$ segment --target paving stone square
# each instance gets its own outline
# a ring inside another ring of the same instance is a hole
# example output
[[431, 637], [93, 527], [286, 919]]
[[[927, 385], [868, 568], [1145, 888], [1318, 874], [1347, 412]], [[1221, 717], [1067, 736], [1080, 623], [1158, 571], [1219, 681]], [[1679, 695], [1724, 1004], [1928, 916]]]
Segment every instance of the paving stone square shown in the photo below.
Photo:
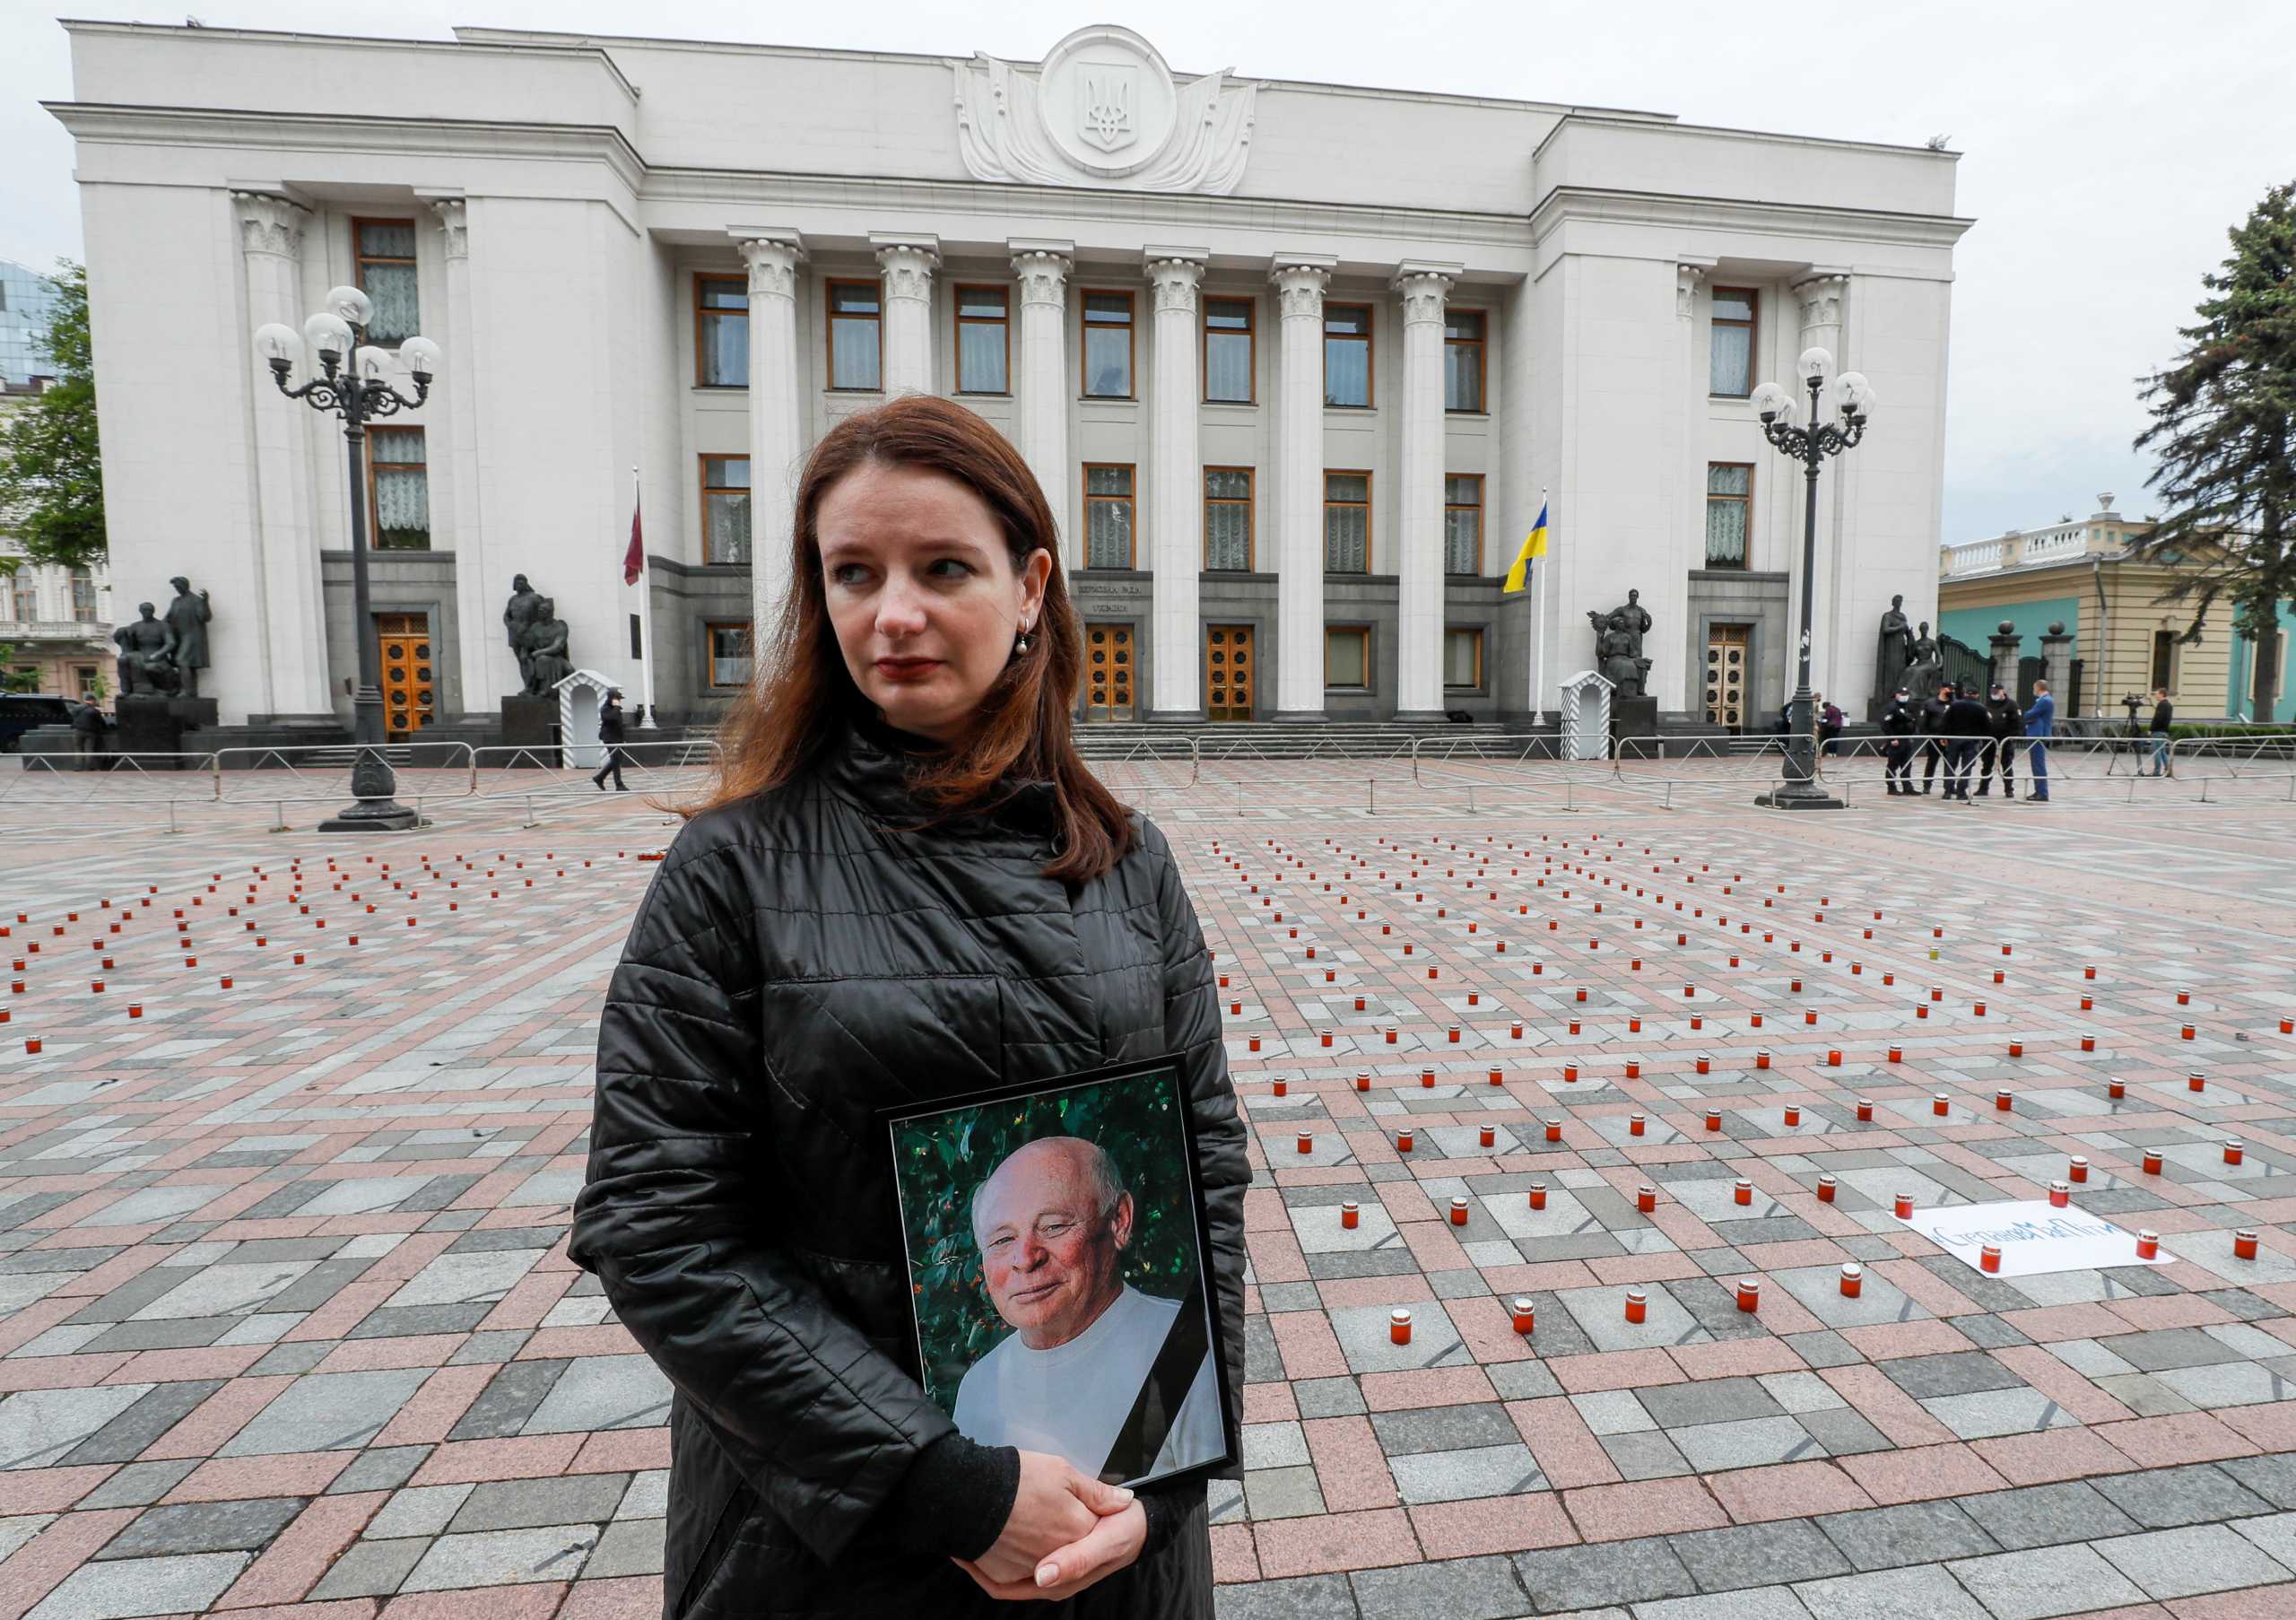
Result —
[[[1633, 769], [1604, 766], [1567, 814], [1510, 767], [1465, 760], [1478, 809], [1407, 793], [1408, 763], [1383, 765], [1377, 815], [1331, 761], [1264, 767], [1240, 814], [1231, 774], [1110, 768], [1171, 838], [1231, 1003], [1228, 1058], [1253, 1136], [1243, 1481], [1211, 1487], [1222, 1616], [1602, 1616], [1605, 1620], [2033, 1620], [2155, 1603], [2178, 1620], [2296, 1611], [2296, 920], [2248, 901], [2296, 893], [2296, 811], [2263, 797], [2148, 810], [2074, 799], [1989, 822], [1979, 844], [1928, 802], [1779, 823], [1751, 812], [1735, 766], [1674, 764], [1673, 806]], [[408, 837], [362, 842], [230, 823], [135, 850], [56, 819], [0, 917], [25, 965], [0, 1032], [0, 1617], [78, 1620], [338, 1604], [359, 1620], [430, 1604], [579, 1619], [657, 1611], [668, 1490], [667, 1387], [563, 1249], [584, 1167], [598, 997], [671, 823], [657, 811], [575, 799], [473, 806]], [[1996, 1278], [1943, 1251], [1890, 1213], [1900, 1191], [1923, 1205], [2039, 1199], [2078, 1154], [2091, 1162], [2081, 1209], [2161, 1232], [2170, 1264]], [[67, 950], [115, 956], [100, 997]], [[184, 968], [178, 907], [203, 965]]]

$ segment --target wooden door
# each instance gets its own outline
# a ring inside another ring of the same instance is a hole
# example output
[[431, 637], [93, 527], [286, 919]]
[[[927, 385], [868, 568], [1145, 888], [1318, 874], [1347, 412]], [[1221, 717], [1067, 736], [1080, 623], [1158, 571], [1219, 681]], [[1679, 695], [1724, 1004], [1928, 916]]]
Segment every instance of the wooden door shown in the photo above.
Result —
[[1214, 720], [1248, 720], [1253, 718], [1256, 670], [1252, 625], [1208, 625], [1207, 631], [1205, 675], [1206, 718]]
[[1708, 722], [1736, 731], [1744, 730], [1749, 694], [1747, 688], [1747, 667], [1751, 627], [1744, 624], [1714, 624], [1709, 626], [1706, 675], [1706, 703]]
[[387, 741], [404, 741], [429, 722], [433, 714], [433, 663], [427, 614], [390, 614], [376, 615], [380, 651], [380, 684]]
[[1135, 718], [1133, 630], [1129, 623], [1087, 623], [1086, 640], [1087, 722], [1129, 721]]

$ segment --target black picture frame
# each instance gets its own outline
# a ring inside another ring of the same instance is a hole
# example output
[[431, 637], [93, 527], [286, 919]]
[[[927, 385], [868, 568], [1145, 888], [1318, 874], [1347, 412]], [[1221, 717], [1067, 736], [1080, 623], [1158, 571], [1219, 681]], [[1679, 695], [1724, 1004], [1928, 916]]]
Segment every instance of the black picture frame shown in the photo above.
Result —
[[[1184, 1330], [1191, 1301], [1200, 1320], [1216, 1415], [1217, 1450], [1155, 1472], [1118, 1474], [1077, 1461], [1080, 1471], [1134, 1487], [1206, 1477], [1239, 1463], [1229, 1437], [1235, 1430], [1234, 1394], [1226, 1383], [1230, 1347], [1221, 1317], [1196, 1133], [1178, 1060], [1170, 1055], [1118, 1063], [1038, 1081], [995, 1087], [926, 1102], [909, 1102], [878, 1110], [900, 1205], [912, 1340], [926, 1392], [954, 1417], [955, 1394], [934, 1371], [949, 1360], [947, 1344], [928, 1342], [926, 1311], [929, 1269], [945, 1275], [947, 1262], [918, 1253], [927, 1199], [926, 1168], [904, 1161], [903, 1142], [920, 1140], [918, 1128], [931, 1122], [930, 1141], [978, 1122], [984, 1113], [1025, 1103], [1032, 1110], [1059, 1106], [1060, 1099], [1120, 1087], [1137, 1092], [1144, 1082], [1168, 1086], [1166, 1123], [1177, 1133], [1178, 1174], [1187, 1195], [1177, 1205], [1190, 1223], [1184, 1250], [1193, 1262], [1194, 1279], [1171, 1330], [1174, 1339]], [[1147, 1407], [1152, 1424], [1160, 1403], [1150, 1391], [1160, 1370], [1152, 1364], [1137, 1389], [1109, 1392], [1111, 1402], [1120, 1395], [1130, 1407], [1108, 1464], [1113, 1468]], [[1146, 1189], [1160, 1194], [1157, 1219], [1176, 1214], [1169, 1187]], [[1126, 1187], [1135, 1198], [1135, 1226], [1144, 1220], [1142, 1189]], [[1061, 1132], [1023, 1131], [1017, 1145]], [[995, 1165], [975, 1165], [965, 1172], [984, 1180]], [[1161, 1431], [1166, 1435], [1181, 1411], [1174, 1405]], [[973, 1434], [982, 1443], [1019, 1443], [989, 1435]], [[1152, 1466], [1161, 1443], [1145, 1447]], [[996, 1344], [970, 1359], [977, 1366]], [[941, 1217], [951, 1215], [944, 1193]]]

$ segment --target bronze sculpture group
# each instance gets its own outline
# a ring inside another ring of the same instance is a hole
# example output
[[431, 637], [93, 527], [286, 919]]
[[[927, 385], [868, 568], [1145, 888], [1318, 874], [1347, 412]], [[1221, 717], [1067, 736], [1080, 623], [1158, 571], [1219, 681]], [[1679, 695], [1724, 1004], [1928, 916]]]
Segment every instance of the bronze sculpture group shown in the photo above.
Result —
[[170, 580], [176, 591], [164, 617], [156, 617], [153, 603], [139, 603], [139, 619], [114, 631], [113, 639], [120, 650], [116, 660], [120, 696], [164, 695], [196, 699], [199, 671], [209, 665], [206, 626], [213, 617], [207, 589], [193, 594], [187, 578], [179, 575]]
[[575, 669], [569, 651], [569, 625], [556, 615], [554, 599], [534, 590], [524, 572], [514, 576], [513, 590], [502, 615], [509, 647], [517, 660], [526, 696], [546, 697]]
[[1606, 613], [1589, 609], [1588, 617], [1596, 636], [1597, 671], [1612, 684], [1615, 696], [1638, 699], [1645, 695], [1652, 660], [1643, 655], [1643, 639], [1654, 623], [1648, 613], [1639, 605], [1639, 589], [1630, 589], [1626, 602]]

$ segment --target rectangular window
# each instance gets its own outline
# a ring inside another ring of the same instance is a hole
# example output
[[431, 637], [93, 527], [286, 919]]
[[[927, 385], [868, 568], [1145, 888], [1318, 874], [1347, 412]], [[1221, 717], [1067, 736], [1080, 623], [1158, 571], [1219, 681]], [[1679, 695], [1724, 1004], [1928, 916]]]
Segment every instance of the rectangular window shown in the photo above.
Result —
[[368, 429], [370, 523], [373, 549], [426, 551], [430, 550], [430, 522], [428, 504], [426, 431], [421, 427], [377, 427]]
[[1369, 573], [1370, 485], [1370, 475], [1367, 472], [1326, 472], [1325, 483], [1326, 571], [1335, 573]]
[[752, 517], [750, 458], [747, 455], [704, 456], [700, 457], [702, 527], [702, 560], [705, 564], [746, 564], [752, 562]]
[[83, 701], [97, 701], [97, 690], [99, 672], [95, 666], [75, 666], [74, 671], [77, 694]]
[[1004, 286], [961, 285], [956, 288], [958, 391], [961, 393], [1003, 394], [1009, 392], [1009, 290]]
[[1448, 309], [1446, 314], [1445, 353], [1445, 409], [1451, 412], [1479, 413], [1485, 409], [1485, 315], [1479, 310]]
[[1205, 303], [1204, 327], [1205, 398], [1211, 402], [1253, 404], [1255, 397], [1255, 301], [1248, 299], [1207, 299]]
[[97, 622], [98, 606], [96, 588], [90, 569], [85, 566], [74, 565], [70, 571], [71, 604], [74, 622], [90, 623]]
[[1712, 569], [1745, 569], [1748, 565], [1752, 464], [1709, 463], [1708, 470], [1706, 567]]
[[415, 224], [410, 220], [352, 219], [357, 286], [367, 293], [373, 308], [365, 333], [367, 342], [381, 345], [395, 344], [419, 332]]
[[1744, 397], [1751, 394], [1758, 295], [1753, 289], [1715, 287], [1712, 301], [1709, 392], [1714, 396]]
[[1478, 690], [1483, 686], [1483, 631], [1481, 628], [1446, 629], [1444, 643], [1444, 683], [1447, 689]]
[[1325, 684], [1327, 688], [1358, 691], [1370, 690], [1369, 627], [1331, 627], [1326, 629], [1325, 657], [1326, 670]]
[[1253, 470], [1246, 467], [1205, 467], [1205, 570], [1247, 571], [1253, 567]]
[[1326, 406], [1369, 407], [1372, 400], [1371, 306], [1326, 303], [1324, 309], [1325, 340], [1325, 391]]
[[1135, 466], [1131, 465], [1086, 464], [1083, 469], [1086, 525], [1086, 568], [1134, 568], [1135, 505]]
[[1083, 295], [1083, 391], [1087, 397], [1130, 398], [1133, 395], [1134, 341], [1134, 298], [1130, 292], [1088, 292]]
[[883, 296], [881, 283], [873, 281], [832, 281], [828, 284], [830, 386], [832, 389], [869, 391], [880, 388]]
[[2156, 631], [2152, 638], [2150, 686], [2155, 690], [2174, 690], [2173, 670], [2177, 633], [2172, 631]]
[[748, 622], [708, 623], [707, 631], [709, 664], [709, 679], [712, 690], [739, 689], [749, 684], [752, 671], [751, 625]]
[[[19, 623], [33, 623], [39, 617], [36, 585], [27, 567], [21, 567], [12, 579], [13, 618]], [[77, 606], [75, 600], [75, 618]]]
[[1483, 572], [1481, 554], [1483, 479], [1482, 475], [1447, 475], [1445, 481], [1445, 571], [1449, 574], [1479, 575]]
[[747, 388], [748, 380], [749, 302], [745, 278], [739, 275], [698, 274], [695, 279], [696, 366], [695, 381], [698, 386], [718, 388]]

